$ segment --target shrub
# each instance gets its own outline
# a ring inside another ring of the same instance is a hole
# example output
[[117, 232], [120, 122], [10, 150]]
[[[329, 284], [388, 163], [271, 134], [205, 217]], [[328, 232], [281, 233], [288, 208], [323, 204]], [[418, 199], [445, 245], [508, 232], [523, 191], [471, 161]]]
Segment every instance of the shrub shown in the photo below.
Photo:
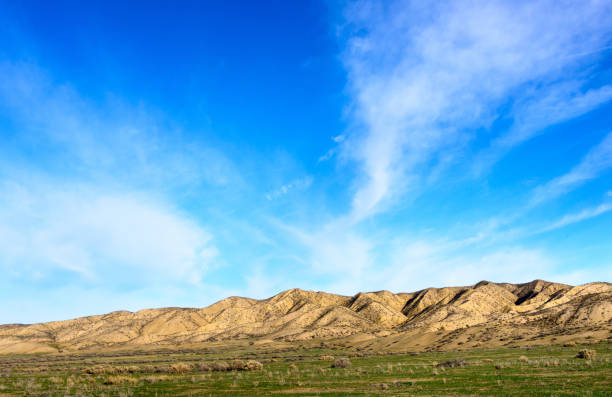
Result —
[[349, 368], [351, 365], [351, 361], [347, 358], [339, 358], [335, 359], [331, 367], [334, 368]]
[[226, 362], [220, 361], [212, 363], [212, 367], [213, 371], [216, 371], [221, 372], [230, 370], [230, 366]]
[[245, 365], [244, 361], [240, 360], [236, 359], [238, 360], [233, 360], [230, 365], [232, 371], [233, 370], [243, 370], [245, 369]]
[[178, 374], [182, 374], [183, 373], [188, 372], [191, 370], [191, 366], [189, 364], [181, 363], [175, 363], [177, 364], [172, 364], [170, 367], [170, 372]]
[[334, 356], [328, 355], [321, 355], [320, 358], [321, 361], [332, 361], [334, 360]]
[[246, 370], [261, 370], [263, 369], [263, 365], [261, 362], [254, 360], [248, 360], [245, 367], [246, 367]]
[[576, 358], [585, 359], [591, 360], [592, 359], [596, 356], [596, 352], [594, 350], [590, 349], [582, 349], [577, 353]]
[[562, 346], [567, 347], [572, 347], [576, 346], [576, 343], [572, 341], [566, 343]]
[[526, 363], [528, 362], [528, 358], [527, 357], [523, 355], [524, 356], [520, 356], [519, 359], [520, 362]]
[[198, 363], [197, 366], [198, 371], [205, 372], [209, 372], [213, 370], [212, 366], [210, 364], [206, 363]]
[[459, 359], [451, 360], [441, 363], [435, 365], [436, 367], [447, 368], [461, 367], [466, 366], [468, 365], [465, 359], [461, 358]]

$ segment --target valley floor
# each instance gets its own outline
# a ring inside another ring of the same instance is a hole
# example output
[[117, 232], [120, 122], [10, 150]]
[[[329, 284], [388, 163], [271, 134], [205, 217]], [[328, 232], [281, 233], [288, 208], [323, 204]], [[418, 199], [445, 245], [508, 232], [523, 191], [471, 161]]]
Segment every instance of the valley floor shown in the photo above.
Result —
[[[89, 352], [80, 354], [72, 353], [49, 355], [0, 355], [0, 396], [212, 396], [297, 395], [301, 396], [440, 395], [594, 395], [612, 395], [612, 344], [602, 341], [595, 344], [562, 345], [468, 350], [464, 351], [369, 355], [350, 349], [320, 347], [286, 346], [281, 349], [264, 350], [253, 344], [178, 351]], [[335, 359], [346, 358], [351, 362], [349, 368], [333, 368]], [[587, 358], [577, 358], [577, 353], [587, 348]], [[253, 362], [263, 362], [263, 368]]]

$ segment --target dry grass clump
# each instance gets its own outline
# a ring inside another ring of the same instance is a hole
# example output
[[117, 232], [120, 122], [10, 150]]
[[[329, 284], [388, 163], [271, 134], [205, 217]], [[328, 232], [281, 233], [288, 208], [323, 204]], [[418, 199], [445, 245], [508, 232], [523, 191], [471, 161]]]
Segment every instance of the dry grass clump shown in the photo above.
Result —
[[134, 365], [130, 366], [113, 366], [100, 365], [89, 367], [84, 369], [84, 373], [92, 375], [107, 375], [128, 374], [132, 374], [146, 372], [152, 372], [154, 370], [148, 371], [149, 367], [139, 367]]
[[171, 373], [182, 374], [191, 371], [192, 367], [191, 365], [184, 363], [175, 363], [170, 366], [169, 369]]
[[596, 351], [591, 349], [583, 349], [579, 351], [575, 357], [577, 358], [591, 360], [596, 356]]
[[571, 342], [564, 343], [563, 346], [566, 347], [572, 347], [576, 346], [576, 342], [570, 341]]
[[143, 381], [147, 383], [151, 384], [163, 381], [167, 381], [171, 379], [169, 376], [164, 375], [160, 375], [158, 376], [150, 376], [143, 378]]
[[339, 358], [335, 359], [331, 367], [334, 368], [349, 368], [351, 365], [351, 361], [347, 358]]
[[108, 374], [110, 373], [110, 367], [100, 366], [96, 366], [92, 367], [88, 367], [83, 371], [87, 374], [95, 375]]
[[129, 384], [134, 384], [138, 383], [138, 379], [136, 378], [131, 377], [127, 376], [109, 376], [104, 382], [105, 385]]
[[528, 361], [528, 357], [527, 357], [523, 355], [519, 357], [519, 361], [524, 363], [528, 363], [529, 359]]
[[334, 356], [330, 355], [321, 355], [319, 359], [321, 360], [319, 361], [332, 361], [334, 360]]

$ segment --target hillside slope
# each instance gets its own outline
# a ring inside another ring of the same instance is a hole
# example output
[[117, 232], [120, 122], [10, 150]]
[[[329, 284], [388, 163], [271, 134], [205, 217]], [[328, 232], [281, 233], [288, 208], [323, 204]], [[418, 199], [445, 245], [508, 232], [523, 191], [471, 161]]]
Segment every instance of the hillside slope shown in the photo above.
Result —
[[373, 346], [371, 339], [386, 339], [381, 348], [391, 349], [399, 347], [441, 348], [453, 341], [465, 340], [467, 344], [478, 345], [492, 340], [523, 339], [527, 336], [534, 340], [543, 335], [577, 335], [586, 331], [610, 330], [612, 322], [612, 283], [591, 283], [576, 287], [539, 280], [523, 284], [493, 283], [484, 281], [468, 287], [430, 288], [412, 293], [394, 294], [388, 291], [359, 293], [352, 297], [297, 289], [285, 291], [265, 300], [231, 297], [204, 308], [176, 308], [150, 309], [133, 312], [121, 311], [63, 321], [26, 325], [0, 325], [0, 353], [113, 348], [138, 348], [154, 346], [192, 346], [220, 341], [258, 338], [278, 342], [345, 339], [358, 346]]

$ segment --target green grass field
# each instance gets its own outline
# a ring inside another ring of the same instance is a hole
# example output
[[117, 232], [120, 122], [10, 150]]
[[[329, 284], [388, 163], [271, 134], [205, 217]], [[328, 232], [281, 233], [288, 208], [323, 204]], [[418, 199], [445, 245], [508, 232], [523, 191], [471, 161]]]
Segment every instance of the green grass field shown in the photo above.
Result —
[[[586, 346], [561, 346], [412, 354], [357, 357], [355, 352], [317, 349], [292, 351], [288, 350], [265, 352], [245, 349], [232, 355], [227, 351], [198, 351], [107, 354], [0, 356], [0, 396], [211, 396], [224, 395], [233, 396], [272, 395], [276, 394], [310, 396], [425, 395], [547, 395], [612, 395], [612, 344], [603, 343], [585, 347], [597, 351], [594, 359], [581, 359], [574, 356]], [[246, 370], [209, 371], [209, 366], [222, 361], [231, 364], [236, 358], [260, 360], [264, 369]], [[350, 368], [332, 368], [333, 361], [321, 360], [322, 355], [350, 358]], [[464, 358], [466, 365], [457, 367], [441, 367], [436, 364]]]

